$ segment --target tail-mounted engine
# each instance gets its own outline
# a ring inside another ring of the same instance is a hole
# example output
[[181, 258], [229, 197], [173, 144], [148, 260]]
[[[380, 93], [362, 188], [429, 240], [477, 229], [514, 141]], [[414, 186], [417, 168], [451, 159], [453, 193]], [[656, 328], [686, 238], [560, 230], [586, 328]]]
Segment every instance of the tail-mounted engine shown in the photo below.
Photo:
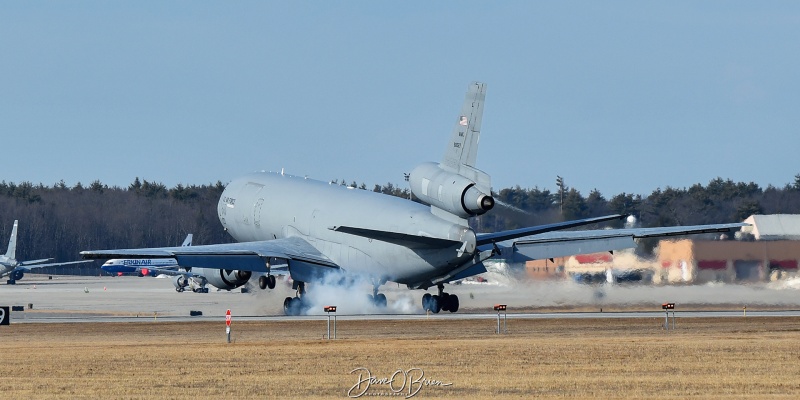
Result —
[[479, 185], [474, 181], [464, 176], [440, 168], [438, 164], [430, 163], [423, 163], [416, 167], [409, 176], [409, 180], [411, 192], [423, 202], [463, 218], [484, 214], [493, 208], [495, 201], [489, 193], [490, 189]]

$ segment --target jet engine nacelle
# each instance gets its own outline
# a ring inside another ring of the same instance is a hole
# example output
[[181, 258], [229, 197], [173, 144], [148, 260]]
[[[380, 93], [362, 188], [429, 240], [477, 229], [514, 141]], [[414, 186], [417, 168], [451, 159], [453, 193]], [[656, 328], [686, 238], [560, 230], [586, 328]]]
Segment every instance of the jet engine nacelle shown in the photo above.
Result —
[[177, 288], [175, 289], [180, 289], [185, 287], [188, 286], [188, 281], [186, 277], [181, 275], [175, 275], [173, 279], [173, 285]]
[[424, 203], [436, 207], [463, 218], [484, 214], [493, 208], [495, 202], [491, 195], [481, 190], [475, 182], [461, 175], [444, 170], [434, 163], [423, 163], [416, 167], [409, 176], [410, 189], [412, 193]]
[[[249, 280], [252, 275], [252, 271], [228, 270], [209, 269], [207, 267], [203, 275], [206, 279], [208, 283], [220, 289], [228, 290], [233, 289], [243, 285]], [[191, 270], [196, 273], [197, 269]]]

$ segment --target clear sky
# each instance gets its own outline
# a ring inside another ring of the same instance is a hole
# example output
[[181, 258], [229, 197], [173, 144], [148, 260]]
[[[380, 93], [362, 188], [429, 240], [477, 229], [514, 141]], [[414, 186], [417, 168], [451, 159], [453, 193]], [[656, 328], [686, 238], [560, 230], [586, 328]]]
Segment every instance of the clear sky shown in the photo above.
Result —
[[475, 79], [488, 85], [478, 166], [492, 176], [494, 189], [515, 186], [555, 189], [556, 174], [585, 195], [595, 188], [608, 197], [622, 192], [648, 194], [658, 187], [686, 187], [718, 178], [782, 187], [800, 171], [800, 3], [777, 1], [562, 2], [564, 1], [343, 1], [339, 2], [145, 1], [0, 1], [0, 180], [53, 184], [63, 179], [69, 185], [96, 181], [125, 187], [138, 177], [168, 185], [225, 182], [254, 170], [280, 170], [321, 180], [344, 179], [368, 184], [404, 184], [402, 176], [420, 162], [440, 160], [469, 83]]

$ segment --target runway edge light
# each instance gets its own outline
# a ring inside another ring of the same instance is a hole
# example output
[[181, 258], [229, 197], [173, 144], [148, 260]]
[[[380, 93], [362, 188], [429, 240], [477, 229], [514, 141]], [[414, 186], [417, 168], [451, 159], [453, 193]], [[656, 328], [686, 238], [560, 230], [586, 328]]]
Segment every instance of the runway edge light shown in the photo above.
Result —
[[[507, 333], [507, 313], [506, 315], [507, 305], [505, 304], [496, 304], [493, 308], [497, 313], [497, 325], [496, 334], [500, 334], [503, 332]], [[503, 315], [503, 331], [501, 331], [500, 322], [501, 318], [500, 317], [501, 311]]]
[[333, 314], [334, 321], [333, 326], [333, 338], [336, 338], [336, 314], [337, 307], [334, 305], [330, 305], [328, 306], [324, 306], [324, 310], [327, 314], [327, 339], [331, 341], [331, 314]]
[[662, 308], [665, 312], [665, 318], [664, 329], [668, 331], [669, 329], [669, 315], [670, 311], [672, 311], [673, 321], [673, 326], [672, 328], [674, 331], [675, 327], [675, 303], [666, 303], [666, 302], [662, 304]]

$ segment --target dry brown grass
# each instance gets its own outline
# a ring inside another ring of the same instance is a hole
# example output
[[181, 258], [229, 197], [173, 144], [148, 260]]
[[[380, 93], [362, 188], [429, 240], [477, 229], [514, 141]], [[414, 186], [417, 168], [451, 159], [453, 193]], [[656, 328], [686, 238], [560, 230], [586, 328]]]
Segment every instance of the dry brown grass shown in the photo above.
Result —
[[[0, 392], [3, 398], [243, 398], [347, 398], [347, 390], [356, 383], [357, 375], [349, 372], [363, 366], [378, 378], [387, 378], [397, 369], [422, 368], [428, 378], [453, 383], [447, 387], [423, 387], [416, 398], [562, 397], [581, 398], [683, 398], [695, 395], [704, 398], [754, 398], [773, 397], [796, 398], [800, 395], [800, 322], [797, 318], [763, 317], [755, 318], [678, 318], [678, 330], [668, 333], [660, 329], [661, 318], [509, 320], [509, 335], [493, 335], [495, 320], [339, 321], [338, 341], [324, 341], [325, 321], [233, 322], [233, 344], [225, 343], [224, 323], [199, 322], [179, 323], [164, 322], [85, 324], [15, 324], [1, 330]], [[372, 385], [368, 394], [388, 393], [387, 386]]]

